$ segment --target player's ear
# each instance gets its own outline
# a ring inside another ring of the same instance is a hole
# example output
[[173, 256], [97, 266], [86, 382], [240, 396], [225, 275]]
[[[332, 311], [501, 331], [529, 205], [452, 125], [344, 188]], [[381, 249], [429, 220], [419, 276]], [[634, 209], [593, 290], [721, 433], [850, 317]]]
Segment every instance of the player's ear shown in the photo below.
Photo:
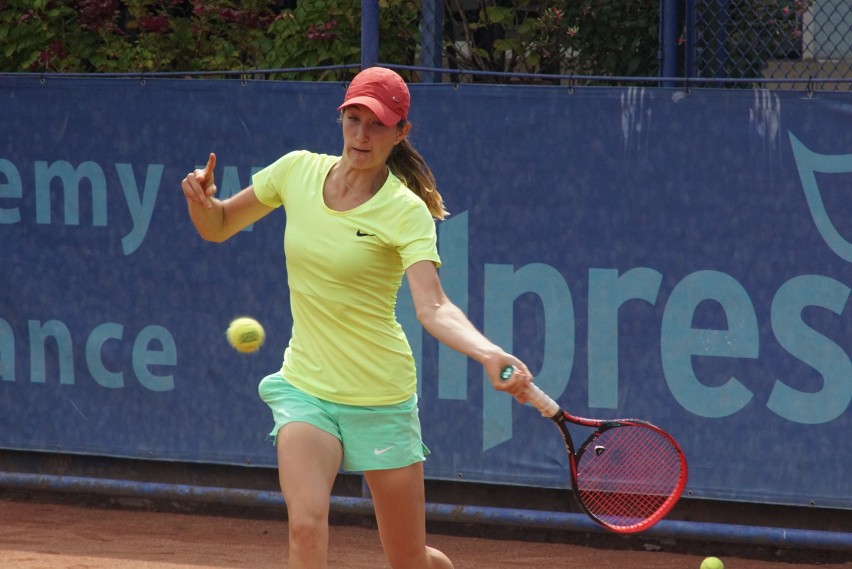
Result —
[[411, 122], [406, 121], [399, 129], [396, 141], [397, 144], [406, 138], [411, 129]]

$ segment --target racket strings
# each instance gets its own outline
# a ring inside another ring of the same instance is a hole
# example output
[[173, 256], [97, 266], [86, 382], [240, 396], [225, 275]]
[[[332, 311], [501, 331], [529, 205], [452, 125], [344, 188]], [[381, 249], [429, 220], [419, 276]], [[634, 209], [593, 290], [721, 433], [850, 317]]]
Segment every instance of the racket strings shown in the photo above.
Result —
[[577, 488], [580, 499], [591, 514], [607, 524], [619, 527], [626, 527], [657, 519], [666, 513], [677, 498], [678, 488], [685, 473], [679, 451], [664, 435], [649, 427], [638, 425], [628, 425], [606, 430], [586, 445], [577, 465]]

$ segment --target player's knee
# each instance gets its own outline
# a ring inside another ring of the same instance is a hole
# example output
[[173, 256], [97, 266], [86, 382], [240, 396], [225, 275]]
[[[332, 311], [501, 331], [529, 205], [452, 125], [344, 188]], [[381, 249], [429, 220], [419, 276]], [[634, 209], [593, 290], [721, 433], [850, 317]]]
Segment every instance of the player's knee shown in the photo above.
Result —
[[324, 550], [327, 544], [328, 528], [327, 521], [316, 518], [298, 518], [296, 519], [290, 519], [288, 523], [289, 529], [289, 536], [290, 546], [304, 552]]

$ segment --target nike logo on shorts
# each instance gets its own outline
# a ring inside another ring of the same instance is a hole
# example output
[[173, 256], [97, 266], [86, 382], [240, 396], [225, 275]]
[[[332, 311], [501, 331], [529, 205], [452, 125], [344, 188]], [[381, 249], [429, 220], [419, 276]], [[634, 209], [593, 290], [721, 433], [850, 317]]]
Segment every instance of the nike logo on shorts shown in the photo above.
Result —
[[387, 452], [393, 448], [393, 446], [390, 446], [383, 449], [375, 448], [374, 451], [374, 455], [378, 456], [383, 454]]

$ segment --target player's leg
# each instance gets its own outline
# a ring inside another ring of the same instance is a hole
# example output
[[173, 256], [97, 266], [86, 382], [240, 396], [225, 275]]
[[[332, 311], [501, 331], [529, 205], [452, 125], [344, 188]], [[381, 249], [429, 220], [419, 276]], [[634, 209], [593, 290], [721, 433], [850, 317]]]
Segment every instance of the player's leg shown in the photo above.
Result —
[[453, 565], [443, 553], [426, 545], [424, 476], [422, 462], [417, 462], [406, 467], [386, 470], [365, 471], [365, 476], [373, 498], [380, 537], [384, 551], [392, 569], [452, 569]]
[[341, 462], [342, 451], [340, 441], [334, 436], [310, 424], [295, 422], [281, 427], [277, 438], [279, 477], [281, 488], [287, 505], [289, 533], [289, 569], [325, 569], [327, 565], [327, 555], [329, 531], [328, 521], [331, 490]]

